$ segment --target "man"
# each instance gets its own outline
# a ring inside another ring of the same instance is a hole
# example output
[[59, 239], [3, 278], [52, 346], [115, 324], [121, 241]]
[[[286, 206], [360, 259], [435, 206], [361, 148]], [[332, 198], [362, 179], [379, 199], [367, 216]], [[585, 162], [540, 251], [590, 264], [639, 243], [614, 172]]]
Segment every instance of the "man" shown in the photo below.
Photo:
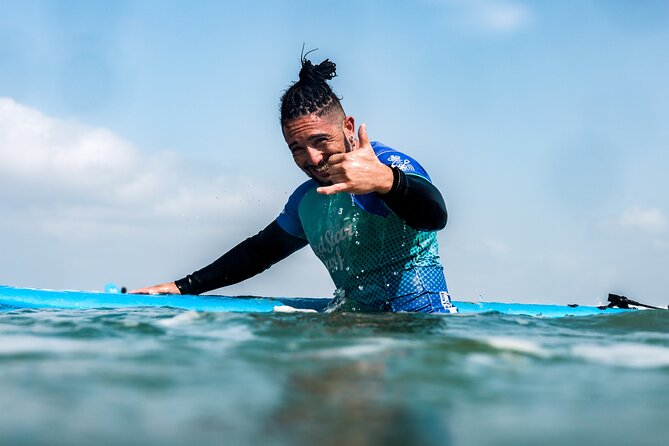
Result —
[[277, 219], [259, 233], [239, 244], [210, 265], [180, 280], [133, 291], [150, 294], [198, 294], [242, 281], [259, 273], [308, 244], [328, 269], [337, 289], [329, 308], [350, 311], [394, 311], [451, 313], [458, 311], [451, 304], [438, 254], [436, 231], [445, 227], [447, 216], [444, 200], [424, 169], [412, 158], [380, 143], [369, 141], [364, 123], [359, 127], [356, 139], [354, 118], [345, 114], [339, 100], [326, 81], [336, 76], [336, 65], [327, 59], [315, 66], [303, 56], [299, 79], [281, 97], [281, 123], [284, 137], [295, 163], [311, 178], [295, 190]]

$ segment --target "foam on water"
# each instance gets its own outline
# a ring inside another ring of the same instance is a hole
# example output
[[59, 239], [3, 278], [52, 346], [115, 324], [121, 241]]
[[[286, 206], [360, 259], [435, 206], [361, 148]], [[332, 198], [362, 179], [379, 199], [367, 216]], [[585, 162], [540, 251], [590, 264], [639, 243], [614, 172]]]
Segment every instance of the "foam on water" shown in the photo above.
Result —
[[497, 349], [509, 351], [531, 355], [539, 357], [548, 357], [552, 354], [546, 349], [542, 348], [540, 344], [529, 340], [510, 337], [500, 336], [501, 337], [487, 338], [484, 339], [489, 345]]
[[105, 348], [107, 351], [114, 346], [114, 343], [107, 342], [100, 345], [101, 343], [92, 343], [86, 340], [80, 340], [53, 338], [25, 335], [4, 335], [0, 344], [0, 355], [37, 354], [44, 353], [53, 355], [71, 353], [91, 353], [98, 352], [100, 348]]
[[165, 327], [173, 327], [185, 325], [189, 325], [203, 317], [203, 313], [199, 312], [191, 311], [183, 311], [185, 312], [176, 315], [176, 316], [164, 319], [158, 321], [157, 324], [161, 325]]
[[634, 343], [617, 343], [608, 345], [596, 344], [583, 344], [572, 346], [571, 353], [576, 357], [592, 362], [613, 366], [636, 368], [656, 368], [669, 367], [669, 348], [661, 346], [649, 345]]
[[385, 352], [400, 348], [407, 348], [418, 345], [409, 341], [389, 338], [369, 338], [367, 339], [361, 339], [352, 345], [348, 345], [339, 347], [327, 348], [305, 352], [299, 355], [303, 357], [311, 357], [323, 359], [331, 359], [336, 358], [349, 359], [368, 358], [379, 354]]
[[317, 311], [312, 309], [300, 309], [285, 305], [281, 305], [279, 306], [275, 306], [273, 310], [274, 312], [279, 313], [317, 313]]

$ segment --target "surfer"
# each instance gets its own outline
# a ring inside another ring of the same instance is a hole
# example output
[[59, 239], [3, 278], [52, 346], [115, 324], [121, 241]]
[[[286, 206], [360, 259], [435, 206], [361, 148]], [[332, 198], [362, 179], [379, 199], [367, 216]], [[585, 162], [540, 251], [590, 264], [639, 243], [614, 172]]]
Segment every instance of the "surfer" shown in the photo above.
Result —
[[198, 294], [240, 282], [261, 272], [308, 244], [327, 268], [337, 288], [330, 307], [350, 311], [392, 311], [449, 313], [457, 311], [451, 304], [439, 255], [436, 232], [446, 226], [447, 212], [443, 198], [425, 170], [416, 160], [379, 142], [370, 141], [364, 123], [356, 130], [354, 117], [346, 115], [340, 101], [327, 82], [336, 76], [336, 65], [327, 59], [316, 66], [303, 54], [299, 78], [281, 97], [281, 124], [284, 137], [295, 163], [310, 178], [293, 192], [279, 216], [262, 231], [240, 243], [211, 264], [177, 281], [131, 291], [146, 294]]

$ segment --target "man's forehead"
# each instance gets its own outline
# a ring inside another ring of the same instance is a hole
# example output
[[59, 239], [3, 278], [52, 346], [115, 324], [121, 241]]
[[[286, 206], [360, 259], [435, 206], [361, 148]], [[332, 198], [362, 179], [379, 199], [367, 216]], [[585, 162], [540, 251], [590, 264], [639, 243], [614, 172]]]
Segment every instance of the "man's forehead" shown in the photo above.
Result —
[[327, 116], [319, 116], [313, 113], [312, 114], [296, 118], [286, 123], [283, 128], [283, 132], [287, 139], [291, 137], [296, 137], [302, 134], [308, 134], [316, 132], [321, 133], [336, 130], [336, 127], [331, 118]]

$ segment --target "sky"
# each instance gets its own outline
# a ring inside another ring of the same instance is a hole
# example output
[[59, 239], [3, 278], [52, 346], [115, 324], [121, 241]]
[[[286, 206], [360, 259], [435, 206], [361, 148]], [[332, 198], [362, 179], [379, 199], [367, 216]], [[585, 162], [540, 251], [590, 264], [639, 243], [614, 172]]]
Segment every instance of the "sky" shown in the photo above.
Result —
[[[455, 299], [600, 304], [610, 291], [652, 304], [669, 304], [669, 85], [669, 2], [662, 0], [569, 0], [555, 2], [521, 0], [307, 1], [133, 1], [0, 1], [0, 284], [37, 288], [101, 290], [108, 281], [132, 288], [174, 280], [206, 265], [242, 240], [260, 231], [278, 215], [291, 192], [306, 178], [293, 163], [278, 122], [279, 96], [297, 79], [301, 46], [319, 49], [310, 55], [316, 63], [328, 57], [339, 68], [332, 84], [348, 114], [367, 126], [370, 137], [413, 156], [425, 167], [447, 202], [450, 223], [439, 234], [440, 251], [451, 293]], [[331, 296], [334, 288], [327, 272], [307, 247], [253, 279], [218, 291], [228, 295]]]

